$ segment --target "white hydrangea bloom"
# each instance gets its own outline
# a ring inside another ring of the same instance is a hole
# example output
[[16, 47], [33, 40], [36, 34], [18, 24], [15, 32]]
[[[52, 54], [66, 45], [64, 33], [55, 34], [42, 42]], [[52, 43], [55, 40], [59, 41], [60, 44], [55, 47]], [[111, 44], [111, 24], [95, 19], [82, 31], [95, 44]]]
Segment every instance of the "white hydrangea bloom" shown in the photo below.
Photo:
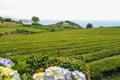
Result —
[[44, 80], [44, 72], [41, 72], [34, 74], [33, 77], [34, 80]]
[[83, 73], [76, 70], [77, 71], [72, 72], [73, 76], [77, 79], [75, 80], [86, 80], [85, 75]]
[[19, 73], [15, 70], [10, 69], [12, 68], [5, 67], [1, 67], [0, 65], [0, 70], [1, 74], [0, 72], [0, 77], [5, 76], [7, 77], [7, 80], [20, 80], [19, 75]]
[[49, 68], [45, 70], [45, 74], [44, 72], [37, 73], [33, 75], [34, 80], [72, 80], [72, 79], [71, 75], [73, 75], [74, 76], [76, 80], [86, 80], [85, 76], [82, 72], [76, 71], [72, 72], [72, 74], [71, 73], [68, 69], [60, 68], [62, 67], [53, 66], [51, 67], [49, 67]]
[[[60, 68], [62, 67], [53, 66], [51, 67], [49, 67], [49, 68], [45, 70], [45, 77], [47, 77], [47, 80], [52, 79], [55, 80], [72, 80], [70, 71], [68, 69]], [[49, 78], [50, 79], [48, 79], [48, 78]], [[45, 80], [46, 80], [46, 79], [45, 78]]]

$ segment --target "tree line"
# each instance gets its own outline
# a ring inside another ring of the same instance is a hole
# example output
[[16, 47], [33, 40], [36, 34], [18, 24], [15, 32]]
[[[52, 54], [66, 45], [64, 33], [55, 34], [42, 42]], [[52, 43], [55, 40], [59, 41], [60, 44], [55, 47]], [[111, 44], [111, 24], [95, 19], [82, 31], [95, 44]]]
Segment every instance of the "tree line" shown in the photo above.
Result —
[[10, 18], [4, 18], [0, 16], [0, 21], [1, 23], [8, 22], [13, 22], [17, 23], [22, 24], [22, 20], [16, 21], [17, 20], [13, 20]]
[[0, 20], [2, 23], [7, 22], [11, 22], [13, 20], [10, 18], [6, 18], [0, 17]]

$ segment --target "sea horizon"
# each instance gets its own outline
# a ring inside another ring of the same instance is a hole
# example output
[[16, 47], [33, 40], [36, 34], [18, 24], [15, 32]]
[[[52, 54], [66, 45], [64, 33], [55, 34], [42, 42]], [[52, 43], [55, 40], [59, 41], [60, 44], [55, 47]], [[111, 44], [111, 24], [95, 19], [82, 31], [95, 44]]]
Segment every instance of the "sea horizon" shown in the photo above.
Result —
[[[85, 28], [88, 23], [90, 23], [95, 27], [101, 27], [99, 26], [107, 27], [116, 26], [120, 26], [120, 20], [40, 20], [39, 23], [43, 25], [49, 25], [57, 23], [61, 21], [71, 21], [78, 24], [82, 27]], [[31, 24], [32, 22], [32, 21], [27, 19], [23, 19], [23, 23], [26, 24]]]
[[[76, 23], [80, 25], [80, 26], [85, 28], [88, 23], [94, 24], [93, 25], [94, 27], [98, 27], [102, 26], [105, 27], [116, 26], [120, 26], [120, 20], [67, 20], [69, 21], [75, 22]], [[41, 20], [40, 23], [44, 25], [47, 25], [54, 24], [61, 21], [66, 21], [66, 20]]]

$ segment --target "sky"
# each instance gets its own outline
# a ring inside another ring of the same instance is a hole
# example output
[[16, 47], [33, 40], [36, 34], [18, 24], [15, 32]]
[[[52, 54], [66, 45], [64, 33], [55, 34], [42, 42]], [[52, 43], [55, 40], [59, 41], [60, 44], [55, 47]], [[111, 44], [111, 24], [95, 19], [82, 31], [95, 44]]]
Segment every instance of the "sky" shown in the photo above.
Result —
[[0, 16], [4, 16], [9, 17], [24, 19], [31, 19], [32, 16], [38, 16], [40, 19], [45, 20], [78, 20], [120, 20], [120, 0], [0, 0]]

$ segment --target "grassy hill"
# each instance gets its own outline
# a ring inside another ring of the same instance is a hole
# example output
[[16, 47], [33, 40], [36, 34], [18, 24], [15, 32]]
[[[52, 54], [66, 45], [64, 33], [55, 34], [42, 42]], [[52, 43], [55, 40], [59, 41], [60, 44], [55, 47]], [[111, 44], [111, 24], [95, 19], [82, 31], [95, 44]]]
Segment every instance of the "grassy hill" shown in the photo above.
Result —
[[15, 22], [3, 22], [5, 23], [0, 22], [0, 35], [6, 35], [18, 33], [29, 34], [37, 33], [48, 32], [62, 31], [65, 30], [76, 29], [81, 28], [78, 24], [68, 21], [63, 22], [65, 23], [61, 22], [57, 23], [58, 24], [50, 25], [39, 25], [39, 26], [28, 24], [19, 24]]
[[7, 26], [14, 26], [19, 25], [17, 23], [13, 22], [6, 22], [2, 23], [0, 20], [0, 27]]
[[55, 24], [51, 25], [52, 26], [57, 26], [65, 28], [82, 28], [79, 24], [69, 21], [63, 21], [59, 22]]
[[[21, 30], [25, 30], [37, 32], [41, 31], [46, 31], [46, 32], [34, 34], [27, 35], [21, 34], [16, 34], [9, 36], [0, 36], [0, 56], [8, 58], [12, 58], [15, 57], [19, 62], [19, 66], [25, 66], [25, 63], [26, 57], [32, 54], [34, 55], [41, 56], [43, 52], [44, 51], [48, 51], [46, 52], [50, 54], [50, 56], [57, 57], [58, 57], [58, 52], [60, 52], [60, 55], [67, 58], [73, 58], [79, 61], [81, 59], [83, 59], [88, 65], [89, 63], [92, 80], [98, 80], [101, 78], [104, 80], [119, 80], [120, 76], [118, 76], [120, 73], [120, 31], [120, 27], [101, 28], [81, 29], [74, 29], [62, 31], [55, 32], [51, 32], [49, 31], [51, 28], [47, 26], [43, 26], [41, 27], [37, 26], [32, 27], [18, 26], [17, 27], [13, 26], [14, 27], [4, 27], [0, 28], [0, 32], [13, 31], [17, 29]], [[10, 55], [8, 54], [11, 53]]]

